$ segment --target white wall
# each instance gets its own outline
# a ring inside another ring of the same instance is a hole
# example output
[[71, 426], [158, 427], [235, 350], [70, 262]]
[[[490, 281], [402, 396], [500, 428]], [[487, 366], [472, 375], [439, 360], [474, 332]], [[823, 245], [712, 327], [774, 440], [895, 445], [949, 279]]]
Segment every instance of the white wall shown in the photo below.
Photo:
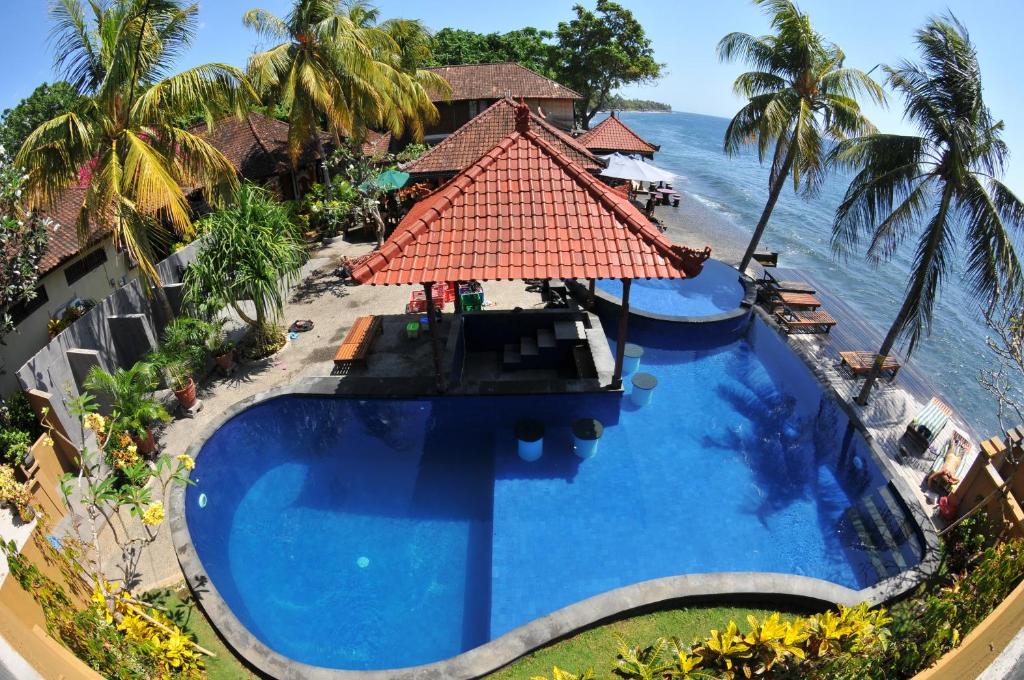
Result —
[[126, 282], [134, 279], [137, 270], [129, 270], [127, 256], [116, 251], [111, 240], [107, 239], [102, 244], [107, 256], [106, 261], [69, 286], [64, 273], [66, 267], [76, 262], [84, 255], [92, 252], [97, 246], [88, 249], [41, 279], [39, 283], [44, 286], [49, 300], [19, 324], [16, 329], [4, 337], [5, 346], [0, 344], [0, 396], [22, 389], [15, 371], [49, 342], [48, 320], [74, 299], [101, 301], [122, 284], [122, 276]]

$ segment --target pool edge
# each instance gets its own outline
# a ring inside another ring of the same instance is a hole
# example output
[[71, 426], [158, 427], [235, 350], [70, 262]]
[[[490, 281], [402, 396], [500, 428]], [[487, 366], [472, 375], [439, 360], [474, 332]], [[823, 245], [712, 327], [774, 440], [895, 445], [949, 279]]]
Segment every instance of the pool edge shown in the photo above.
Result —
[[[236, 653], [261, 672], [283, 680], [306, 678], [317, 680], [432, 680], [479, 677], [501, 668], [529, 652], [594, 625], [646, 607], [672, 603], [725, 602], [750, 599], [782, 605], [853, 605], [865, 601], [875, 606], [909, 591], [938, 568], [938, 538], [930, 519], [916, 503], [907, 502], [905, 481], [888, 477], [919, 530], [925, 543], [923, 559], [918, 565], [865, 589], [855, 590], [818, 578], [770, 572], [720, 572], [672, 576], [640, 582], [595, 595], [529, 622], [489, 642], [445, 660], [407, 668], [366, 671], [332, 669], [305, 664], [278, 653], [255, 637], [236, 617], [207, 574], [192, 543], [185, 516], [185, 486], [173, 486], [169, 493], [169, 523], [174, 551], [189, 588], [219, 634]], [[421, 386], [408, 381], [364, 380], [348, 378], [307, 378], [301, 382], [254, 394], [233, 404], [200, 431], [186, 452], [197, 459], [204, 444], [225, 423], [256, 404], [287, 396], [354, 397], [424, 396], [413, 392]], [[865, 428], [862, 432], [875, 458], [891, 471]], [[825, 393], [846, 410], [847, 405], [830, 390]], [[863, 426], [858, 419], [850, 417], [860, 430]]]

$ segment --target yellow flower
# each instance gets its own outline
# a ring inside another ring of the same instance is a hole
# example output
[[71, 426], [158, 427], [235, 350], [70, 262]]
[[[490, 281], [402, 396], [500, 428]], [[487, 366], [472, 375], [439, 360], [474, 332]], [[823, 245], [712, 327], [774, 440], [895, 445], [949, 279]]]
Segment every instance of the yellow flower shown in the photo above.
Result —
[[44, 446], [50, 447], [54, 447], [54, 441], [51, 436], [47, 434], [43, 436], [42, 442], [43, 442]]
[[150, 505], [143, 514], [142, 520], [144, 524], [152, 526], [160, 524], [163, 520], [165, 516], [165, 512], [162, 502], [158, 501]]
[[195, 466], [195, 462], [193, 458], [186, 454], [181, 454], [176, 456], [176, 460], [187, 470], [193, 470]]
[[84, 418], [84, 424], [85, 428], [93, 431], [101, 435], [105, 430], [106, 426], [106, 421], [104, 417], [97, 413], [87, 413]]

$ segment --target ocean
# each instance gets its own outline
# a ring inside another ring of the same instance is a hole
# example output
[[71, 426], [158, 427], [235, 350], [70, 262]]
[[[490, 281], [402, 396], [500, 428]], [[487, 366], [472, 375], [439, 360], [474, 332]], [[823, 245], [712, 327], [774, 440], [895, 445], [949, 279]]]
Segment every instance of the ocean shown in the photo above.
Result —
[[[736, 242], [745, 247], [767, 199], [768, 164], [759, 165], [755, 149], [733, 158], [725, 155], [721, 146], [728, 119], [689, 113], [646, 113], [622, 112], [620, 118], [646, 140], [661, 146], [653, 162], [679, 175], [676, 187], [684, 193], [684, 200], [697, 201], [708, 209], [694, 213], [709, 223], [701, 226], [705, 232], [721, 234], [723, 242]], [[761, 250], [779, 251], [779, 266], [804, 270], [825, 281], [884, 336], [903, 300], [917, 238], [908, 239], [891, 260], [875, 267], [862, 254], [867, 245], [844, 262], [834, 258], [829, 244], [834, 213], [848, 185], [849, 176], [830, 175], [817, 195], [809, 200], [795, 194], [790, 184], [782, 192], [763, 238]], [[993, 358], [985, 343], [987, 334], [978, 303], [962, 287], [959, 271], [945, 280], [934, 306], [931, 335], [919, 344], [911, 358], [953, 408], [984, 437], [999, 432], [995, 398], [978, 384], [979, 371]], [[716, 247], [714, 242], [685, 245]]]

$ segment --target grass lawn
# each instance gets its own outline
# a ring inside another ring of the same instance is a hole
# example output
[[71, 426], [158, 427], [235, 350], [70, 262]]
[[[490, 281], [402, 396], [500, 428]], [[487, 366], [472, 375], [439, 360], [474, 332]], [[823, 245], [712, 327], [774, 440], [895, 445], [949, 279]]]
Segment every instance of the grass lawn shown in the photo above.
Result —
[[677, 637], [686, 644], [698, 637], [706, 637], [713, 628], [721, 629], [733, 619], [744, 633], [748, 630], [746, 618], [749, 613], [760, 618], [772, 612], [767, 610], [725, 607], [694, 607], [659, 611], [610, 623], [584, 632], [571, 638], [537, 650], [493, 674], [487, 676], [488, 680], [524, 680], [538, 675], [550, 678], [553, 665], [574, 673], [581, 673], [591, 667], [598, 679], [611, 678], [619, 643], [617, 636], [622, 636], [629, 644], [647, 644], [659, 637]]
[[199, 645], [215, 653], [215, 658], [205, 657], [205, 665], [209, 680], [230, 680], [254, 678], [258, 677], [246, 668], [223, 643], [214, 631], [204, 615], [192, 600], [186, 586], [182, 583], [178, 587], [147, 592], [146, 599], [169, 610], [168, 616], [186, 631], [192, 634]]

